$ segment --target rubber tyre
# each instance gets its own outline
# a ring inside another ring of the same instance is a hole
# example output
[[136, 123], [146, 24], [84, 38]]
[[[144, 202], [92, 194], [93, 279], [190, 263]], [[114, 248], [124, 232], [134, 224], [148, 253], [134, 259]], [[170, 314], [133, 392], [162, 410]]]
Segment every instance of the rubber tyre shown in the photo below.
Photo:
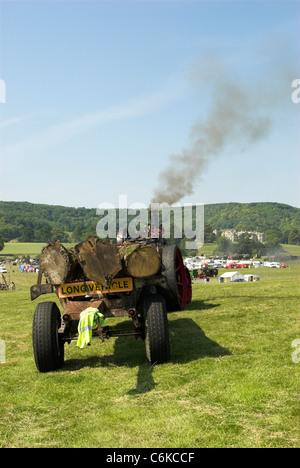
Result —
[[187, 305], [191, 303], [192, 301], [192, 282], [190, 272], [187, 267], [185, 267], [185, 271], [187, 287], [187, 294], [186, 303]]
[[34, 313], [32, 334], [34, 357], [36, 366], [40, 373], [54, 371], [62, 367], [64, 360], [64, 344], [59, 335], [58, 331], [61, 321], [60, 310], [54, 302], [43, 302], [38, 305]]
[[167, 314], [165, 302], [163, 298], [160, 294], [152, 294], [145, 297], [143, 307], [144, 324], [145, 340], [146, 356], [150, 364], [153, 365], [165, 363], [170, 360], [170, 348], [168, 324]]
[[171, 245], [163, 247], [162, 258], [162, 274], [167, 278], [169, 289], [161, 291], [166, 302], [166, 305], [168, 312], [178, 311], [183, 310], [186, 305], [187, 293], [187, 280], [181, 252], [177, 245]]

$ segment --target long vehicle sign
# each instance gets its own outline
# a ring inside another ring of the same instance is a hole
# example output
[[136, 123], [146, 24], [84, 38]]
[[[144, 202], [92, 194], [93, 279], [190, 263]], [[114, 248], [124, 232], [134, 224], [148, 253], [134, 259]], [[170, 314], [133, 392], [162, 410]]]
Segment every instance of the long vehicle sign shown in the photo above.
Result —
[[58, 294], [59, 298], [65, 298], [69, 297], [90, 295], [104, 293], [124, 292], [128, 292], [133, 290], [133, 282], [131, 276], [126, 278], [117, 278], [112, 281], [109, 289], [104, 287], [102, 284], [95, 282], [90, 281], [64, 284], [60, 285], [58, 289]]

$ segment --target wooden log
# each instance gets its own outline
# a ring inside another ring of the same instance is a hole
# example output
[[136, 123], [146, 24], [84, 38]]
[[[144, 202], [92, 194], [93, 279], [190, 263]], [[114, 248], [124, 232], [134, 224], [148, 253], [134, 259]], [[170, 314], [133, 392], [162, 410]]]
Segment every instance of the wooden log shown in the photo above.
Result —
[[117, 246], [112, 244], [107, 243], [94, 236], [89, 236], [86, 240], [74, 247], [79, 262], [86, 276], [89, 280], [101, 283], [104, 287], [109, 287], [112, 279], [121, 271], [122, 266]]
[[107, 243], [94, 236], [89, 236], [86, 240], [78, 244], [73, 249], [66, 249], [58, 240], [44, 247], [41, 254], [40, 263], [41, 270], [54, 286], [70, 282], [86, 280], [94, 281], [100, 283], [105, 287], [109, 287], [113, 278], [121, 275], [127, 275], [139, 278], [154, 276], [161, 269], [161, 256], [154, 246], [145, 244], [137, 244], [131, 241], [126, 242], [120, 246]]
[[42, 271], [53, 285], [58, 285], [79, 279], [83, 276], [83, 273], [78, 262], [78, 261], [72, 252], [64, 247], [58, 239], [54, 243], [50, 243], [42, 249], [40, 260], [40, 266]]
[[149, 277], [154, 275], [158, 272], [161, 267], [161, 257], [159, 253], [156, 248], [151, 245], [143, 244], [137, 244], [130, 242], [126, 242], [119, 247], [119, 252], [122, 263], [123, 269], [125, 273], [131, 276], [139, 278]]

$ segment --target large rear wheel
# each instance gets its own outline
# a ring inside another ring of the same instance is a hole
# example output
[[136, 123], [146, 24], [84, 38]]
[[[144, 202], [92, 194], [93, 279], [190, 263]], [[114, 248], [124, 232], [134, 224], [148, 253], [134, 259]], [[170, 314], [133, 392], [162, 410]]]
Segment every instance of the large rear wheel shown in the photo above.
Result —
[[190, 304], [192, 300], [192, 284], [191, 275], [189, 270], [186, 266], [185, 269], [186, 278], [187, 288], [187, 293], [186, 304]]
[[64, 344], [58, 332], [61, 322], [60, 310], [54, 302], [42, 302], [44, 303], [39, 303], [35, 311], [33, 321], [33, 331], [32, 335], [34, 356], [37, 369], [41, 372], [49, 372], [59, 369], [64, 364]]
[[162, 292], [166, 302], [167, 309], [169, 312], [183, 310], [187, 303], [188, 295], [188, 288], [187, 277], [181, 251], [177, 245], [173, 245], [163, 247], [162, 262], [162, 274], [167, 278], [169, 289]]

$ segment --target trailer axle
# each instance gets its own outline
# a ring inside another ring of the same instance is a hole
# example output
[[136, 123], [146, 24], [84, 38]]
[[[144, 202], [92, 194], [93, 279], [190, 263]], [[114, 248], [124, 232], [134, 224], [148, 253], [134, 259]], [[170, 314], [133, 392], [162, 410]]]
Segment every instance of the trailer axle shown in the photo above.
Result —
[[[100, 332], [96, 332], [98, 333], [94, 335], [92, 335], [93, 340], [95, 338], [99, 338], [103, 341], [112, 337], [114, 337], [133, 336], [137, 338], [142, 336], [142, 331], [141, 329], [138, 329], [134, 330], [108, 330]], [[60, 338], [65, 342], [76, 341], [78, 340], [78, 335], [76, 335], [72, 337], [64, 337]]]

